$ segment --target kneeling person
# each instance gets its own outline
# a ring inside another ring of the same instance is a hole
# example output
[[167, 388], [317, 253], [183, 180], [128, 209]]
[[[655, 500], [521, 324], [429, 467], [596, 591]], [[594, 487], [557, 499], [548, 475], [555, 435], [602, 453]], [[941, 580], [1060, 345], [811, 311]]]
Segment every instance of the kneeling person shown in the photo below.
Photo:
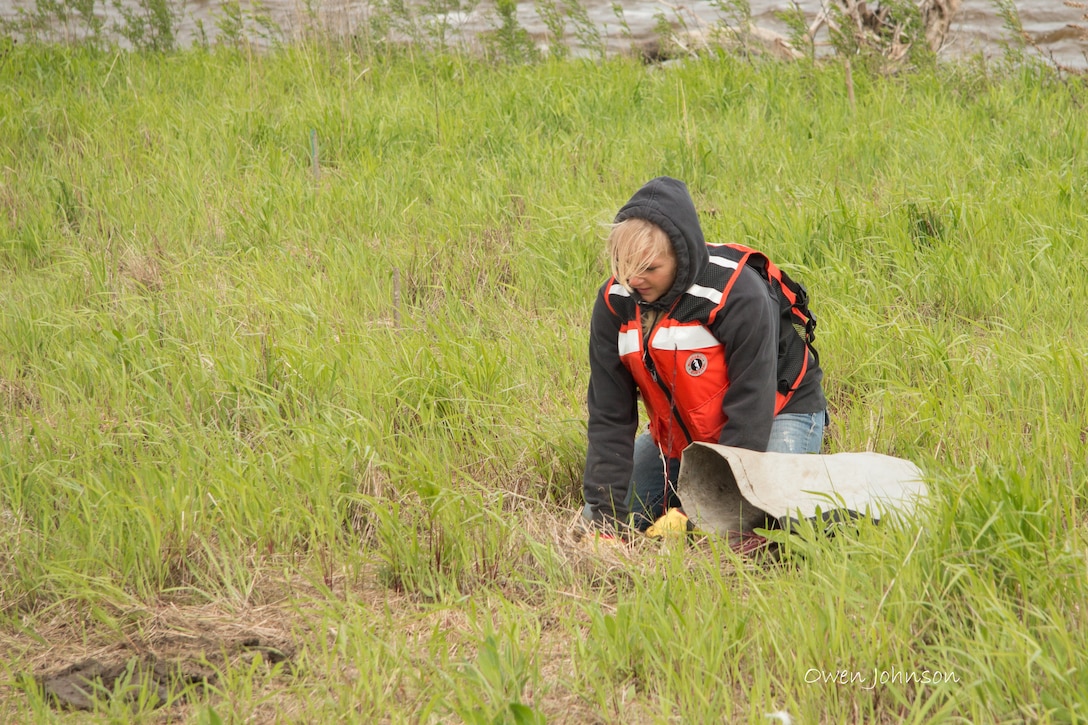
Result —
[[[599, 290], [591, 318], [588, 405], [588, 450], [583, 482], [586, 518], [611, 529], [632, 525], [641, 532], [679, 502], [675, 489], [682, 450], [693, 442], [716, 443], [759, 451], [818, 453], [827, 416], [821, 369], [811, 344], [813, 320], [800, 332], [790, 321], [804, 325], [808, 299], [802, 290], [760, 253], [739, 245], [707, 245], [687, 186], [677, 180], [661, 176], [647, 183], [619, 210], [607, 242], [612, 276]], [[649, 432], [638, 436], [638, 397], [642, 397], [649, 420]]]

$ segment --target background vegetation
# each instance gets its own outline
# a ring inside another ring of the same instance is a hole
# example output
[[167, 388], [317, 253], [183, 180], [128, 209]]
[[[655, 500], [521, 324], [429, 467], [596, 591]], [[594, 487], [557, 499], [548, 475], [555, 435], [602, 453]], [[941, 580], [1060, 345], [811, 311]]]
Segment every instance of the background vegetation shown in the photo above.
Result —
[[[258, 53], [244, 42], [166, 53], [8, 42], [0, 59], [0, 556], [0, 719], [7, 721], [163, 721], [769, 722], [766, 713], [788, 711], [797, 722], [1081, 722], [1087, 719], [1086, 519], [1088, 337], [1078, 302], [1088, 275], [1088, 88], [1036, 65], [930, 65], [896, 76], [855, 64], [852, 101], [839, 63], [761, 61], [717, 53], [661, 68], [630, 60], [530, 59], [312, 39]], [[587, 324], [593, 295], [605, 275], [602, 226], [640, 183], [661, 173], [688, 181], [711, 241], [740, 240], [762, 249], [811, 289], [831, 409], [830, 451], [873, 450], [914, 459], [929, 476], [933, 503], [917, 520], [797, 541], [783, 565], [744, 563], [714, 540], [685, 547], [638, 541], [618, 550], [576, 544], [567, 531], [580, 504]], [[133, 703], [103, 696], [93, 714], [55, 711], [29, 678], [86, 656], [108, 659], [200, 641], [210, 650], [241, 630], [284, 644], [286, 661], [236, 658], [218, 662], [214, 685], [170, 692], [164, 709], [143, 689]], [[866, 679], [826, 682], [843, 671]]]

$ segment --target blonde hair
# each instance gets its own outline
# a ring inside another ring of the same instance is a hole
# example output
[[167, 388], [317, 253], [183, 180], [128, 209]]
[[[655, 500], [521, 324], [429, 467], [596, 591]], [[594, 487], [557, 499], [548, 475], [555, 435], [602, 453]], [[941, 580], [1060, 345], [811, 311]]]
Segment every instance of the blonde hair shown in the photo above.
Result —
[[612, 273], [620, 284], [630, 292], [629, 279], [646, 271], [655, 259], [663, 255], [676, 257], [671, 242], [665, 231], [657, 225], [642, 218], [633, 217], [613, 225], [608, 238], [607, 249]]

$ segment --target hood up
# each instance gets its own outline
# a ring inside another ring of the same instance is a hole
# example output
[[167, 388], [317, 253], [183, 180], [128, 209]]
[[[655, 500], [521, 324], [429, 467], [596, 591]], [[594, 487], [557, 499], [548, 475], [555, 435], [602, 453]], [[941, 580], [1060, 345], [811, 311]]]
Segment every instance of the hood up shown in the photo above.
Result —
[[[639, 300], [638, 304], [656, 308], [668, 308], [687, 289], [693, 284], [709, 263], [709, 256], [694, 203], [684, 183], [676, 179], [664, 176], [653, 179], [640, 188], [620, 210], [615, 219], [616, 223], [632, 218], [640, 218], [655, 224], [664, 230], [670, 239], [677, 261], [677, 276], [670, 290], [655, 302], [647, 304]], [[636, 292], [634, 298], [639, 299]]]

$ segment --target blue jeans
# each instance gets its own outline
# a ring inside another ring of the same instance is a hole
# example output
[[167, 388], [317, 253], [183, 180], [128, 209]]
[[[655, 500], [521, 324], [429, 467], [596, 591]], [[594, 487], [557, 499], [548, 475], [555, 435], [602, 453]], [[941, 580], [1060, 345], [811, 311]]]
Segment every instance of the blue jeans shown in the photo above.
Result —
[[825, 424], [827, 423], [827, 411], [821, 411], [817, 413], [782, 413], [774, 418], [768, 443], [767, 451], [783, 453], [819, 453], [822, 447]]
[[[645, 433], [636, 438], [633, 457], [633, 474], [627, 500], [628, 507], [632, 515], [632, 525], [641, 532], [647, 528], [669, 508], [680, 506], [675, 490], [680, 464], [679, 459], [669, 459], [666, 464], [649, 434]], [[827, 416], [826, 410], [815, 413], [787, 413], [774, 417], [766, 451], [781, 453], [820, 453]]]

